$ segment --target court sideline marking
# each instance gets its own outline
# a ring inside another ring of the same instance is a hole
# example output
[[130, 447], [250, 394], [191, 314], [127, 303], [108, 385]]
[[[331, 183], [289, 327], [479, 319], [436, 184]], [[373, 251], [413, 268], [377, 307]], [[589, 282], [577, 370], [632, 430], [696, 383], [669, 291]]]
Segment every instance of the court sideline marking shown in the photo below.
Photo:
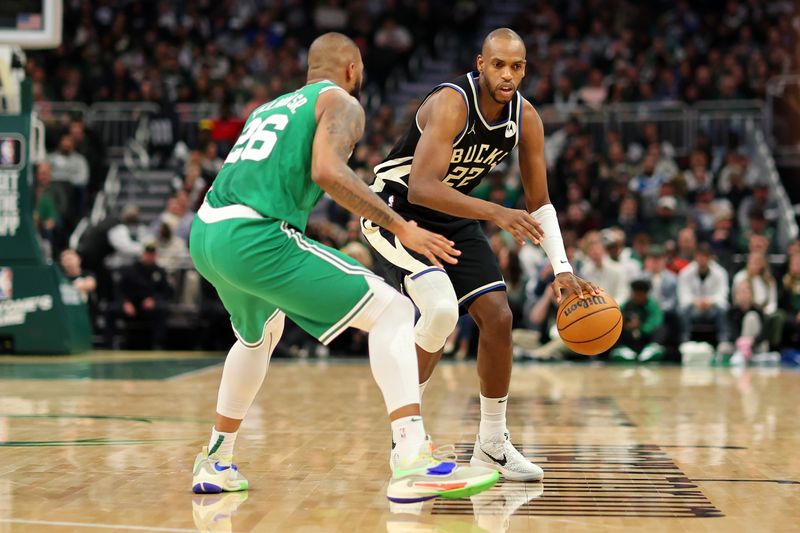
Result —
[[172, 528], [143, 526], [120, 524], [87, 523], [79, 522], [35, 520], [7, 518], [0, 518], [0, 523], [40, 525], [59, 527], [69, 526], [93, 528], [122, 529], [142, 531], [163, 532], [190, 533], [196, 533], [198, 528]]

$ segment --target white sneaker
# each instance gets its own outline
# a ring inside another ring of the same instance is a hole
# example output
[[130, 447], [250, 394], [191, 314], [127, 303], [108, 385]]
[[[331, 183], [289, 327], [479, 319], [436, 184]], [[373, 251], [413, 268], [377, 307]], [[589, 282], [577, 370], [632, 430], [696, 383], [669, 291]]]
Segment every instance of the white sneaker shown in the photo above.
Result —
[[484, 491], [492, 487], [499, 480], [499, 473], [492, 469], [479, 467], [461, 467], [454, 462], [437, 460], [431, 451], [431, 441], [427, 440], [421, 445], [417, 458], [408, 464], [402, 464], [394, 470], [387, 489], [387, 497], [391, 502], [407, 504], [411, 504], [439, 497], [451, 499], [467, 497]]
[[472, 457], [469, 465], [491, 468], [501, 473], [506, 479], [514, 481], [539, 481], [543, 479], [544, 473], [540, 467], [527, 460], [512, 444], [508, 433], [504, 433], [497, 438], [486, 442], [482, 442], [479, 435], [477, 435]]
[[193, 468], [192, 492], [197, 493], [210, 493], [231, 492], [247, 490], [249, 486], [247, 479], [239, 472], [236, 465], [221, 463], [219, 457], [215, 455], [209, 456], [207, 447], [203, 447], [202, 451], [196, 457]]
[[503, 533], [509, 530], [511, 517], [524, 505], [534, 499], [542, 496], [544, 488], [542, 483], [519, 484], [506, 482], [498, 485], [489, 491], [470, 497], [473, 505], [473, 514], [478, 525], [481, 529], [495, 533]]

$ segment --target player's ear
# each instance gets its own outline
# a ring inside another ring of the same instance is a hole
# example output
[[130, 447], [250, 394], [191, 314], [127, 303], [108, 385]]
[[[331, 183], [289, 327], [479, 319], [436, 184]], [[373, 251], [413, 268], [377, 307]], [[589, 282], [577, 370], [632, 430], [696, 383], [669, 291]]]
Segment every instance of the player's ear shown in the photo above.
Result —
[[483, 54], [478, 54], [477, 57], [476, 64], [479, 74], [483, 74], [484, 65], [484, 61], [482, 55]]

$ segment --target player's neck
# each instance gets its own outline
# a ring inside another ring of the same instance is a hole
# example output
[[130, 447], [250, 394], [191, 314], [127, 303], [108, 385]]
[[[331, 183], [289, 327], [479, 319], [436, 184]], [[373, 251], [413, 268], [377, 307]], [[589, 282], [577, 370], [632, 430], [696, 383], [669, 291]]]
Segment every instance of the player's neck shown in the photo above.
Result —
[[345, 82], [339, 76], [333, 75], [328, 72], [318, 71], [313, 72], [309, 73], [307, 78], [306, 85], [309, 85], [323, 81], [329, 81], [337, 85], [342, 88], [344, 88]]
[[478, 81], [477, 85], [478, 89], [478, 101], [480, 106], [480, 110], [489, 122], [497, 122], [503, 119], [504, 117], [505, 104], [501, 104], [494, 100], [485, 88]]

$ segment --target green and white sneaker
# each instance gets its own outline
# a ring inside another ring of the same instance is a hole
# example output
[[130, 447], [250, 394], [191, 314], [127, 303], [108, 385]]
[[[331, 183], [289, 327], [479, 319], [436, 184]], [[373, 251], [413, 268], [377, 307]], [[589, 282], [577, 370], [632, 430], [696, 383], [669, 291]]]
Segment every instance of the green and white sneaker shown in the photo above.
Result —
[[195, 526], [200, 533], [230, 533], [234, 530], [232, 520], [239, 506], [247, 500], [248, 492], [233, 492], [235, 493], [205, 494], [192, 496], [192, 513]]
[[237, 465], [222, 462], [219, 456], [209, 455], [207, 447], [203, 447], [202, 451], [196, 457], [193, 468], [193, 474], [192, 491], [199, 494], [242, 491], [248, 489], [249, 485], [248, 481], [238, 470]]
[[401, 465], [395, 468], [387, 490], [387, 498], [393, 503], [415, 503], [438, 497], [452, 499], [469, 497], [489, 489], [499, 480], [499, 472], [488, 468], [459, 466], [453, 461], [441, 461], [435, 457], [442, 453], [441, 449], [433, 452], [430, 441], [426, 440], [420, 447], [420, 451], [415, 461], [408, 465]]

